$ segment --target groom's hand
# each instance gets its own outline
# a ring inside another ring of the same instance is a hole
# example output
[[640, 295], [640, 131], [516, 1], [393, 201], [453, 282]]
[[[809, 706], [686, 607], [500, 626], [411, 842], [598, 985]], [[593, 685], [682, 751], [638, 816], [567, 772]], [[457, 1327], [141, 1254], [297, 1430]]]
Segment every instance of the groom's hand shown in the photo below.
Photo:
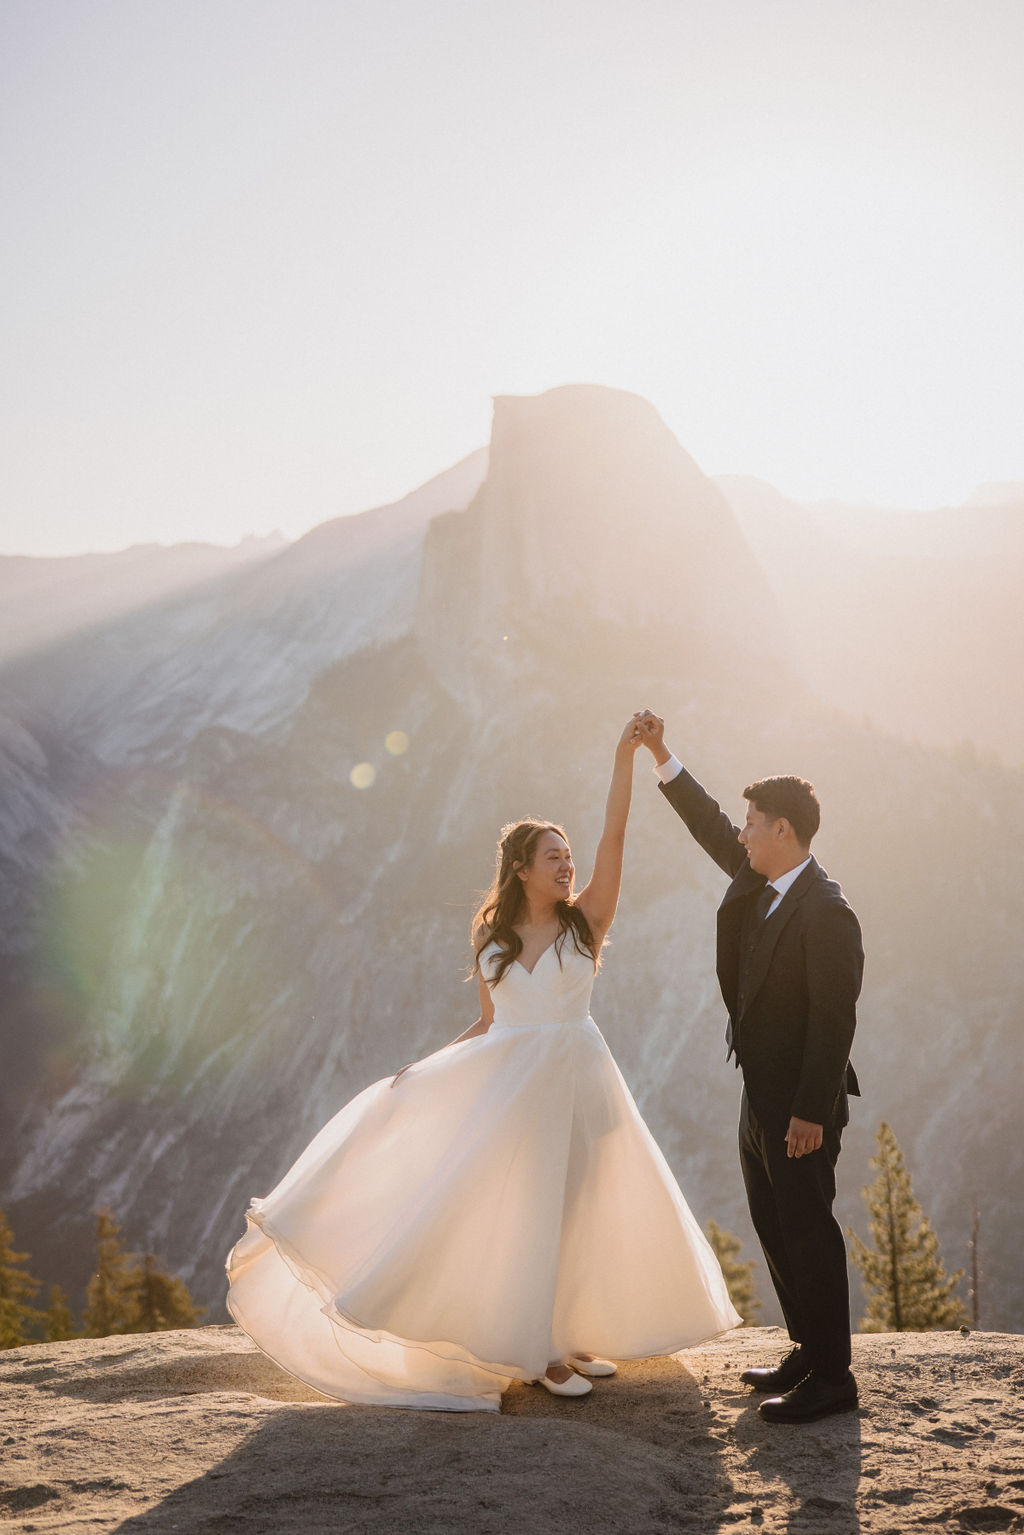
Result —
[[664, 720], [649, 709], [645, 709], [634, 716], [641, 730], [644, 743], [651, 750], [657, 764], [661, 765], [668, 761], [672, 754], [664, 742]]
[[804, 1121], [794, 1116], [791, 1119], [785, 1139], [787, 1144], [787, 1157], [792, 1158], [810, 1154], [821, 1147], [823, 1136], [823, 1129], [822, 1125]]

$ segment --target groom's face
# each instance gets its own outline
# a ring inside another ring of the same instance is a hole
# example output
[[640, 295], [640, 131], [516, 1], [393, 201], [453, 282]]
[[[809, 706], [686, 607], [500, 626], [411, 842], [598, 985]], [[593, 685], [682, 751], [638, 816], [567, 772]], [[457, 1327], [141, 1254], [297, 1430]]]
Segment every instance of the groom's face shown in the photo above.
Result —
[[764, 812], [747, 802], [745, 823], [739, 834], [739, 841], [745, 847], [750, 867], [756, 872], [770, 879], [775, 875], [779, 854], [779, 819], [769, 819]]

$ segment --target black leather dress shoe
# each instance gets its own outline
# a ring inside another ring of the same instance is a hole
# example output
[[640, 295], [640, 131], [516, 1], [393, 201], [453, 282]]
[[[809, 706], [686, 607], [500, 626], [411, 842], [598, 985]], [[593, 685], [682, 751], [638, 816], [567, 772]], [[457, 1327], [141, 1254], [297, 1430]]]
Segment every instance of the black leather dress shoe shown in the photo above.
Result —
[[858, 1395], [856, 1382], [851, 1372], [844, 1381], [837, 1384], [811, 1374], [785, 1394], [762, 1401], [759, 1408], [762, 1417], [773, 1422], [805, 1422], [844, 1412], [855, 1410], [858, 1406]]
[[811, 1373], [811, 1366], [803, 1357], [801, 1348], [797, 1346], [773, 1369], [754, 1368], [743, 1371], [740, 1377], [741, 1381], [757, 1390], [774, 1394], [784, 1393], [790, 1390]]

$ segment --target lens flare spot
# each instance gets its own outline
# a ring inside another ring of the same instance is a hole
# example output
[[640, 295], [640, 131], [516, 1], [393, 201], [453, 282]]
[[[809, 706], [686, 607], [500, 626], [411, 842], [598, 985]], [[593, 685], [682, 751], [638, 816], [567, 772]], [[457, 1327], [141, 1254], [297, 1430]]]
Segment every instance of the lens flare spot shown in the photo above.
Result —
[[356, 789], [365, 789], [372, 786], [376, 777], [376, 770], [370, 762], [363, 762], [354, 766], [349, 774], [350, 782]]
[[400, 730], [393, 730], [385, 738], [385, 749], [393, 756], [400, 756], [407, 751], [410, 743], [408, 735]]

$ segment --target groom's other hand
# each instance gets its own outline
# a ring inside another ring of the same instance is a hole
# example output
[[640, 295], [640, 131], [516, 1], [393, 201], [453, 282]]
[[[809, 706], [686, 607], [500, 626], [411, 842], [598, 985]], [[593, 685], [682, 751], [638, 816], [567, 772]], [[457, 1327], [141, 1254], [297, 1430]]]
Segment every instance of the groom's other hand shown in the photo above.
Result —
[[804, 1121], [794, 1116], [791, 1119], [785, 1139], [787, 1144], [787, 1157], [792, 1158], [810, 1154], [819, 1149], [822, 1143], [823, 1133], [822, 1125]]
[[662, 765], [669, 760], [673, 753], [664, 744], [664, 720], [648, 708], [635, 714], [642, 733], [644, 744], [652, 751], [656, 764]]

